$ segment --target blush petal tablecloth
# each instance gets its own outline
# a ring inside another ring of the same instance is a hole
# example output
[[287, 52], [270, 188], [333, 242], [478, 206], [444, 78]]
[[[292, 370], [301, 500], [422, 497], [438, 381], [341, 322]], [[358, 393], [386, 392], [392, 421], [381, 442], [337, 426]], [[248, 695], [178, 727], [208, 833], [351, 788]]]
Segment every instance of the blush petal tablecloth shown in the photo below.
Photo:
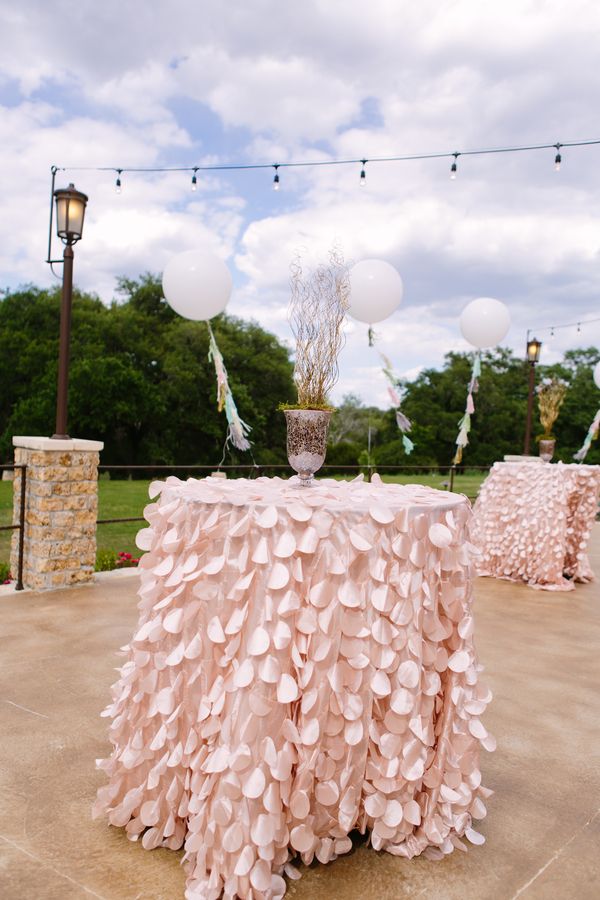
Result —
[[465, 846], [461, 835], [478, 845], [485, 839], [471, 825], [485, 814], [484, 798], [491, 793], [481, 785], [479, 746], [494, 750], [494, 740], [479, 720], [492, 694], [480, 685], [474, 645], [467, 529], [471, 512], [466, 498], [423, 487], [323, 480], [308, 490], [282, 479], [178, 481], [152, 484], [150, 496], [161, 496], [144, 511], [151, 528], [139, 532], [138, 545], [148, 551], [141, 560], [140, 619], [110, 705], [112, 756], [98, 763], [110, 779], [99, 791], [94, 811], [147, 847], [185, 848], [188, 898], [281, 898], [287, 889], [283, 875], [300, 877], [292, 859], [327, 862], [351, 849], [350, 831], [369, 832], [372, 847], [409, 858], [424, 852], [435, 859]]
[[585, 549], [589, 540], [591, 528], [598, 511], [598, 499], [600, 488], [600, 466], [522, 462], [500, 462], [494, 464], [481, 489], [475, 505], [472, 529], [474, 541], [481, 553], [476, 566], [477, 574], [524, 582], [534, 588], [557, 591], [573, 590], [575, 582], [588, 582], [594, 578]]

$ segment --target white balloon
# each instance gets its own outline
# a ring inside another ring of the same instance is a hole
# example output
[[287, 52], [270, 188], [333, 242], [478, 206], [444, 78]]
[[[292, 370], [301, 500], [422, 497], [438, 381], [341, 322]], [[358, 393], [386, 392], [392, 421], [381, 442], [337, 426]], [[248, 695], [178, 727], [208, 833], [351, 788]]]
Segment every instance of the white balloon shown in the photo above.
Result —
[[212, 252], [204, 250], [189, 250], [171, 257], [164, 269], [162, 281], [163, 291], [165, 298], [174, 311], [185, 318], [193, 320], [208, 320], [224, 311], [232, 292], [232, 277], [226, 264]]
[[600, 388], [600, 360], [596, 365], [593, 371], [593, 378], [595, 383], [598, 388]]
[[481, 297], [470, 302], [463, 310], [460, 317], [460, 326], [463, 337], [476, 348], [481, 349], [496, 346], [506, 335], [510, 327], [510, 312], [504, 303], [495, 299], [487, 297]]
[[403, 294], [403, 284], [400, 275], [392, 265], [382, 260], [368, 259], [356, 263], [349, 271], [350, 285], [350, 305], [348, 311], [349, 315], [358, 320], [370, 324], [379, 322], [387, 318], [397, 309], [401, 302]]

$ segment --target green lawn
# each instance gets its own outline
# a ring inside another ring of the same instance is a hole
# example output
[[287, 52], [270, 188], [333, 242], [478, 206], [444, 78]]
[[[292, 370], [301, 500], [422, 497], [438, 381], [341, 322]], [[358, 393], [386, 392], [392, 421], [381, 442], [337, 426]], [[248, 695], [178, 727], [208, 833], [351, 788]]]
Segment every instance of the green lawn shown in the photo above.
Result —
[[[145, 505], [150, 502], [148, 496], [148, 481], [108, 480], [101, 479], [99, 483], [99, 519], [141, 516]], [[135, 536], [138, 530], [144, 526], [144, 521], [100, 525], [98, 529], [97, 540], [99, 550], [125, 551], [136, 555]], [[447, 476], [439, 473], [424, 473], [408, 475], [383, 475], [383, 481], [405, 484], [410, 483], [421, 483], [444, 491]], [[467, 473], [463, 475], [458, 475], [455, 480], [454, 490], [474, 498], [485, 474], [480, 472]], [[0, 525], [10, 524], [12, 515], [12, 482], [0, 482]], [[8, 563], [10, 554], [10, 532], [0, 532], [0, 562]]]
[[[148, 496], [148, 488], [150, 481], [133, 481], [126, 480], [110, 481], [102, 479], [99, 482], [99, 507], [98, 518], [103, 519], [142, 516], [144, 507], [151, 502]], [[138, 531], [146, 525], [143, 521], [99, 525], [97, 533], [97, 546], [99, 550], [113, 550], [117, 553], [123, 551], [131, 553], [136, 557], [140, 552], [135, 545], [135, 537]]]
[[[448, 490], [449, 478], [447, 473], [435, 473], [420, 473], [404, 475], [389, 475], [382, 473], [383, 482], [406, 484], [415, 483], [426, 485], [441, 490]], [[464, 493], [472, 499], [476, 497], [479, 488], [488, 472], [468, 472], [455, 477], [453, 490], [457, 493]]]

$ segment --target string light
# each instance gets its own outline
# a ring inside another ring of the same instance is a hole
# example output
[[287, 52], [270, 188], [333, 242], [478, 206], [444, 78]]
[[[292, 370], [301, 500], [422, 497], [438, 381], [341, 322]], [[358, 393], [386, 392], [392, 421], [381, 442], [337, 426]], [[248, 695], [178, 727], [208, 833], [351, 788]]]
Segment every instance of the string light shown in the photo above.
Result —
[[561, 167], [562, 157], [560, 152], [561, 144], [556, 142], [555, 146], [557, 151], [555, 158], [555, 171], [559, 173]]
[[362, 166], [362, 170], [361, 168], [359, 183], [361, 187], [364, 187], [366, 183], [366, 174], [365, 167], [367, 162], [366, 158], [361, 160]]
[[195, 192], [197, 189], [197, 174], [198, 169], [194, 168], [192, 177], [191, 182], [191, 190]]
[[[581, 326], [584, 326], [600, 322], [600, 317], [595, 317], [595, 318], [557, 325], [541, 327], [538, 326], [534, 329], [536, 334], [540, 332], [549, 331], [550, 333], [550, 337], [553, 338], [556, 330], [575, 328], [578, 334], [582, 332]], [[532, 330], [530, 328], [527, 333], [528, 337], [527, 338], [529, 341], [529, 336]]]
[[[273, 186], [277, 191], [279, 184], [279, 168], [291, 168], [362, 164], [360, 184], [364, 184], [366, 177], [365, 166], [367, 159], [358, 157], [343, 159], [324, 159], [308, 161], [293, 161], [282, 163], [215, 164], [198, 166], [180, 166], [116, 168], [112, 166], [52, 166], [53, 171], [71, 172], [80, 171], [117, 172], [117, 190], [121, 187], [121, 174], [125, 172], [145, 173], [192, 172], [194, 177], [198, 171], [236, 171], [275, 168]], [[456, 177], [458, 156], [469, 156], [501, 154], [552, 149], [556, 149], [555, 168], [559, 169], [562, 159], [560, 150], [565, 147], [578, 147], [600, 145], [600, 139], [545, 143], [530, 145], [485, 148], [447, 152], [434, 152], [403, 155], [372, 157], [368, 160], [371, 164], [379, 163], [448, 158], [453, 160], [451, 167], [451, 178]]]
[[121, 176], [123, 170], [121, 169], [117, 169], [117, 176], [115, 184], [115, 191], [117, 194], [121, 194], [122, 189], [121, 180], [120, 176]]

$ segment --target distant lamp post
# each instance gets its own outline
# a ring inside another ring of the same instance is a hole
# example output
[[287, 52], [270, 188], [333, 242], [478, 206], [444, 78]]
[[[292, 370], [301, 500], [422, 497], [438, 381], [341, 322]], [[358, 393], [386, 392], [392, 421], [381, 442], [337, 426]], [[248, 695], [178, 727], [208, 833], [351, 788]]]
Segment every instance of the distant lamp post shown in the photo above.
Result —
[[53, 439], [68, 439], [67, 428], [68, 394], [72, 293], [73, 283], [73, 246], [82, 236], [85, 211], [88, 197], [76, 189], [72, 183], [67, 188], [54, 190], [53, 194], [56, 204], [56, 216], [57, 234], [65, 245], [63, 256], [63, 271], [60, 322], [60, 335], [55, 434]]
[[524, 455], [529, 455], [530, 449], [532, 419], [534, 395], [535, 391], [535, 367], [540, 358], [542, 343], [535, 338], [527, 341], [527, 345], [526, 358], [529, 365], [528, 399], [526, 427], [524, 449]]

